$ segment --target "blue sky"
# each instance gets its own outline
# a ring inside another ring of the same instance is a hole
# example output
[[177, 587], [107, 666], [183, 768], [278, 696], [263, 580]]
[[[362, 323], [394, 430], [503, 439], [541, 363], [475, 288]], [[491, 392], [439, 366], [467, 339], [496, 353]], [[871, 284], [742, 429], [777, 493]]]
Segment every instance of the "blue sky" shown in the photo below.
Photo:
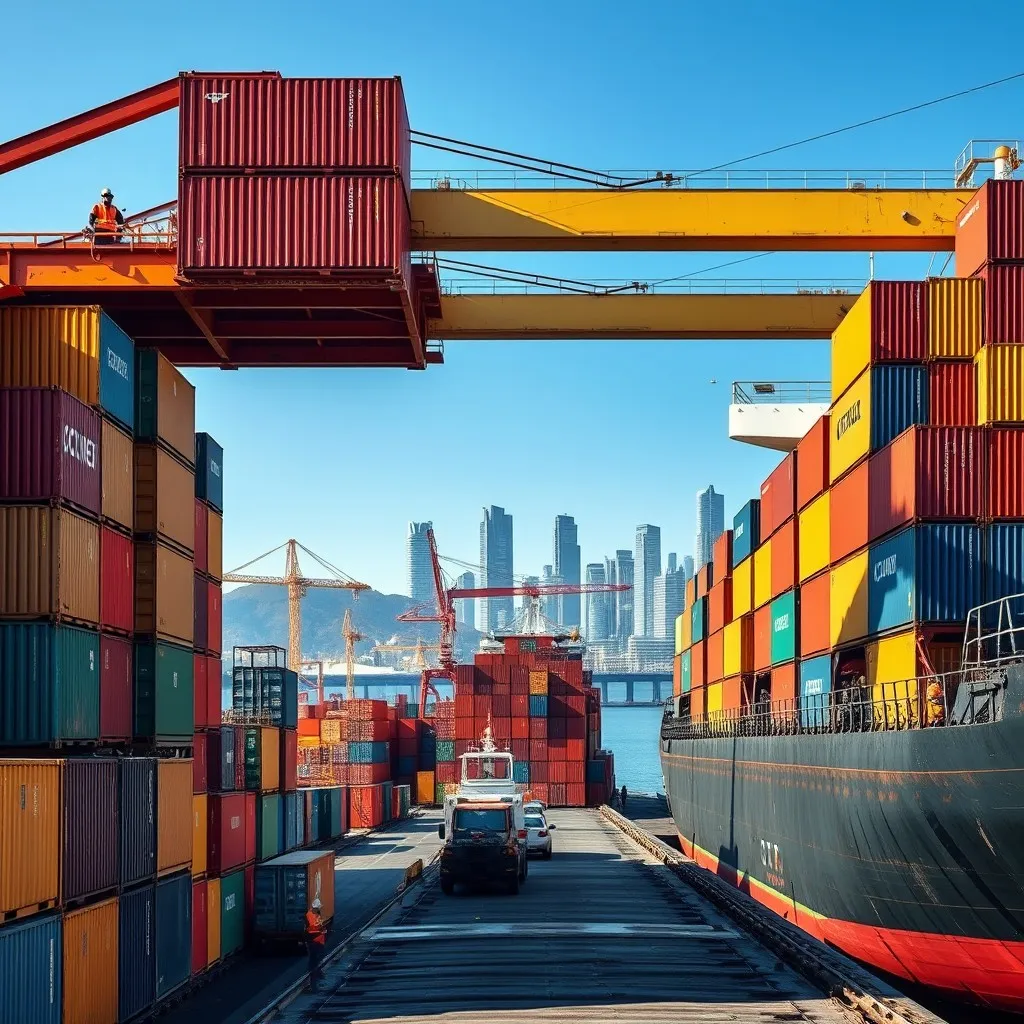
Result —
[[[16, 5], [4, 15], [9, 46], [0, 65], [0, 138], [10, 138], [187, 70], [277, 69], [286, 75], [402, 75], [414, 128], [595, 168], [695, 168], [713, 165], [1022, 70], [1019, 48], [1024, 14], [1011, 5], [977, 16], [951, 4], [895, 0], [870, 15], [820, 1], [626, 7], [598, 2], [498, 5], [178, 2], [167, 9], [111, 2], [100, 8], [64, 2]], [[777, 457], [727, 440], [728, 383], [734, 379], [827, 378], [827, 343], [635, 343], [466, 343], [446, 345], [446, 364], [426, 371], [188, 371], [198, 388], [197, 421], [226, 447], [227, 566], [239, 564], [293, 536], [377, 590], [403, 590], [405, 522], [433, 518], [441, 552], [476, 561], [481, 506], [499, 503], [515, 515], [515, 571], [532, 574], [551, 559], [553, 517], [562, 511], [577, 516], [584, 562], [633, 544], [638, 522], [661, 525], [664, 551], [689, 552], [693, 547], [695, 491], [712, 481], [726, 495], [727, 518], [754, 493]], [[72, 229], [80, 226], [100, 187], [109, 184], [129, 211], [154, 205], [176, 194], [176, 116], [172, 113], [0, 178], [0, 231]], [[759, 166], [777, 168], [949, 168], [968, 139], [1004, 136], [1019, 122], [1024, 82], [1017, 83], [771, 157]], [[664, 278], [727, 262], [729, 254], [474, 255], [473, 259], [571, 277]], [[777, 254], [708, 277], [867, 277], [867, 256]], [[930, 257], [878, 257], [876, 276], [923, 276]], [[468, 166], [463, 158], [415, 151], [416, 169]]]

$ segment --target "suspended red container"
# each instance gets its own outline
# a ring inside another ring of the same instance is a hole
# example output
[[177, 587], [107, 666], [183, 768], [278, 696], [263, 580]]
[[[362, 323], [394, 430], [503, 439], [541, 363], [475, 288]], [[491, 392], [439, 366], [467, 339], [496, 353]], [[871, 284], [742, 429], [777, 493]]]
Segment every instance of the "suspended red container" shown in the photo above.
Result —
[[132, 539], [105, 526], [100, 526], [100, 626], [104, 631], [131, 634], [134, 628], [134, 547]]

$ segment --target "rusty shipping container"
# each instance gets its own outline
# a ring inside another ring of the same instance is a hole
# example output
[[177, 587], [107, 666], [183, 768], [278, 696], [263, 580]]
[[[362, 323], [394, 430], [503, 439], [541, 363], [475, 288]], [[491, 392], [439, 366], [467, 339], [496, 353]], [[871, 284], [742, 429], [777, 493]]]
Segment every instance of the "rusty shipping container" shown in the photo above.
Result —
[[802, 510], [827, 489], [829, 482], [828, 458], [829, 454], [829, 415], [819, 418], [797, 445], [796, 452], [796, 509]]
[[955, 238], [955, 272], [958, 277], [970, 277], [990, 261], [1024, 262], [1024, 181], [986, 181], [965, 206], [957, 222]]
[[61, 766], [60, 760], [27, 760], [1, 759], [0, 764], [0, 793], [3, 797], [0, 807], [0, 916], [15, 911], [33, 912], [56, 904], [59, 889]]
[[984, 432], [987, 449], [985, 461], [986, 471], [986, 516], [990, 519], [1024, 519], [1024, 427], [993, 428]]
[[190, 866], [192, 859], [193, 819], [193, 767], [191, 759], [158, 759], [157, 764], [157, 872], [162, 873]]
[[207, 558], [208, 562], [207, 573], [214, 580], [221, 580], [223, 576], [223, 517], [212, 510], [208, 510], [207, 517], [208, 524], [207, 543]]
[[268, 277], [309, 274], [316, 283], [326, 283], [323, 276], [371, 278], [383, 284], [411, 288], [410, 215], [401, 184], [394, 178], [346, 176], [316, 177], [286, 176], [203, 176], [182, 179], [180, 204], [179, 269], [185, 277], [260, 275]]
[[191, 560], [161, 543], [144, 542], [136, 544], [135, 628], [138, 633], [154, 634], [162, 638], [191, 644], [193, 639], [193, 566]]
[[132, 438], [107, 420], [103, 420], [101, 426], [101, 518], [129, 531], [133, 530], [134, 516], [134, 495], [133, 444]]
[[984, 336], [986, 344], [1024, 344], [1024, 265], [1010, 265], [990, 264], [978, 272], [978, 278], [984, 282]]
[[118, 818], [118, 764], [115, 758], [66, 758], [63, 764], [63, 795], [62, 876], [61, 901], [66, 906], [85, 897], [105, 892], [113, 892], [117, 886], [117, 830], [111, 826]]
[[131, 538], [102, 525], [99, 531], [100, 553], [100, 625], [102, 629], [114, 632], [130, 634], [134, 629], [134, 547]]
[[17, 506], [0, 508], [0, 618], [53, 618], [95, 625], [99, 618], [99, 526], [63, 508]]
[[367, 170], [395, 173], [402, 178], [407, 192], [410, 188], [411, 147], [408, 114], [400, 78], [282, 78], [263, 75], [228, 77], [184, 73], [181, 79], [179, 155], [181, 172], [236, 169], [274, 171], [282, 169]]
[[194, 473], [161, 447], [151, 444], [136, 444], [134, 452], [135, 496], [135, 530], [138, 534], [155, 535], [169, 544], [191, 555], [195, 545]]
[[63, 915], [63, 1024], [108, 1024], [118, 1019], [119, 984], [119, 903], [116, 897]]
[[101, 501], [101, 422], [98, 414], [68, 393], [51, 388], [3, 388], [0, 394], [0, 501], [11, 502], [59, 502], [71, 505], [91, 516], [99, 517]]
[[132, 735], [133, 664], [133, 646], [130, 640], [103, 634], [100, 639], [99, 718], [101, 740], [129, 740]]
[[985, 288], [983, 281], [975, 278], [940, 278], [928, 278], [928, 358], [933, 359], [973, 359], [983, 340], [983, 303]]
[[937, 426], [968, 427], [978, 424], [977, 401], [977, 368], [973, 362], [934, 362], [928, 366], [929, 392], [929, 423]]
[[194, 466], [195, 389], [172, 363], [156, 350], [143, 350], [138, 353], [138, 375], [136, 440], [159, 443], [170, 449], [188, 466]]

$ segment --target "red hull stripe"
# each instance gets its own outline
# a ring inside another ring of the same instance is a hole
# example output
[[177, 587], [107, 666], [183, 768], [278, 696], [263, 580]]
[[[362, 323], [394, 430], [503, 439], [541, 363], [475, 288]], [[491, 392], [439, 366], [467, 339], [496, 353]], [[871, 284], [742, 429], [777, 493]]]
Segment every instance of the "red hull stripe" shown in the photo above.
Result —
[[772, 911], [819, 939], [839, 948], [848, 955], [898, 977], [941, 991], [945, 998], [978, 1002], [1004, 1010], [1024, 1012], [1024, 941], [998, 941], [886, 928], [827, 918], [785, 896], [762, 882], [719, 862], [718, 858], [680, 835], [681, 848], [691, 859], [752, 897]]

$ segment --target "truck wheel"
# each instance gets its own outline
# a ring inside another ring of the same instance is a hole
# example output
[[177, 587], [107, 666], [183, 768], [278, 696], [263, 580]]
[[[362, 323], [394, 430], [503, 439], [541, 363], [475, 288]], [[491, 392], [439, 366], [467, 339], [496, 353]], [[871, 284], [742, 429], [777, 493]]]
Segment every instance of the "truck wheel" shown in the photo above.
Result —
[[453, 880], [442, 878], [440, 882], [440, 888], [445, 895], [453, 895], [455, 884]]

